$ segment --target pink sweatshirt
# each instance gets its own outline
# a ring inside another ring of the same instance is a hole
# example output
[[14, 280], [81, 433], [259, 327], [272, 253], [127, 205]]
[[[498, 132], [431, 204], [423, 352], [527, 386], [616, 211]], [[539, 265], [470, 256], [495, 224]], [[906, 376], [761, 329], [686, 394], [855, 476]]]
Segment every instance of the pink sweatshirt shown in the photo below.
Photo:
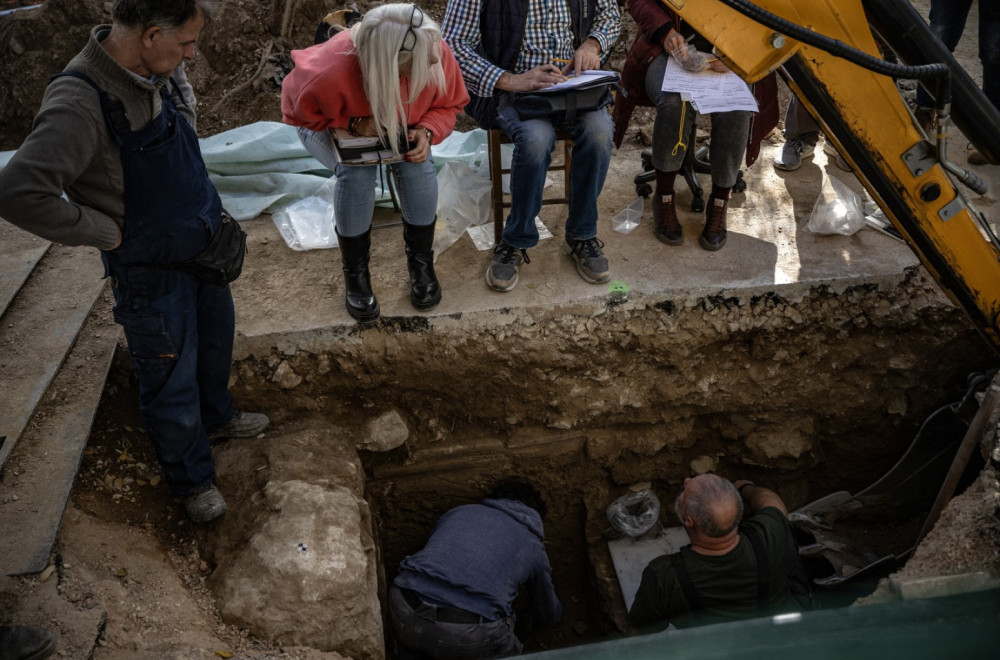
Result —
[[[364, 91], [359, 63], [352, 51], [353, 47], [350, 31], [346, 29], [327, 41], [303, 50], [294, 50], [290, 53], [296, 67], [283, 80], [281, 106], [284, 122], [296, 126], [304, 126], [316, 132], [331, 128], [347, 128], [349, 118], [370, 116], [372, 112]], [[453, 131], [457, 114], [462, 112], [469, 99], [460, 70], [451, 50], [443, 40], [439, 46], [446, 87], [442, 90], [427, 86], [416, 100], [406, 105], [408, 126], [424, 125], [433, 132], [433, 144], [438, 144]], [[406, 78], [401, 78], [401, 84], [405, 84]]]

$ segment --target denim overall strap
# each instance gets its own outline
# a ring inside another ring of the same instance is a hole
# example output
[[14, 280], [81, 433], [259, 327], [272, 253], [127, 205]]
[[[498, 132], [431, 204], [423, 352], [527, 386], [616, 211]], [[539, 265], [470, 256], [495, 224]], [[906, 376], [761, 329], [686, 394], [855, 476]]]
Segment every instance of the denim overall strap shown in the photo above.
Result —
[[121, 104], [79, 72], [64, 72], [87, 82], [98, 92], [108, 129], [120, 148], [124, 182], [125, 219], [122, 244], [114, 250], [102, 252], [115, 299], [114, 317], [124, 330], [139, 383], [139, 402], [142, 419], [174, 495], [184, 497], [214, 481], [214, 468], [208, 434], [224, 426], [233, 417], [232, 396], [228, 389], [234, 331], [234, 306], [229, 286], [207, 285], [188, 273], [140, 265], [146, 263], [167, 263], [183, 260], [200, 252], [221, 221], [221, 204], [202, 159], [195, 131], [174, 106], [165, 87], [161, 92], [162, 108], [160, 115], [138, 131], [132, 131]]
[[122, 245], [110, 252], [124, 263], [171, 263], [186, 260], [201, 251], [220, 223], [222, 208], [218, 194], [208, 177], [195, 131], [177, 110], [165, 85], [161, 92], [162, 108], [159, 116], [137, 131], [132, 131], [119, 102], [115, 101], [83, 73], [67, 71], [52, 77], [68, 75], [84, 80], [98, 92], [108, 128], [121, 150], [124, 181], [125, 223]]

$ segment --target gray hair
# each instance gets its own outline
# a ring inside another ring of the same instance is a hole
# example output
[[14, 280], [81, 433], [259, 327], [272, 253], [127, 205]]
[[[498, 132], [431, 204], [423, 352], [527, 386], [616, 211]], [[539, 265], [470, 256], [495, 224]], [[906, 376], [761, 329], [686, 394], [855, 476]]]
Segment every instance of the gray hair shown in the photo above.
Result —
[[215, 0], [116, 0], [112, 10], [112, 16], [114, 23], [127, 28], [146, 28], [155, 26], [168, 30], [180, 27], [196, 16], [197, 10], [201, 10], [207, 20], [215, 13]]
[[[743, 513], [743, 502], [739, 493], [731, 482], [710, 473], [709, 478], [702, 481], [696, 492], [687, 492], [685, 499], [685, 510], [681, 512], [679, 495], [675, 503], [675, 513], [682, 522], [685, 516], [691, 517], [697, 529], [708, 536], [714, 538], [722, 537], [732, 532], [738, 525]], [[729, 511], [729, 501], [736, 508], [736, 515], [731, 519], [726, 515]]]
[[[416, 5], [396, 3], [385, 5], [368, 10], [361, 22], [352, 27], [352, 38], [362, 74], [364, 89], [373, 113], [374, 124], [380, 137], [385, 138], [382, 132], [384, 128], [396, 154], [405, 151], [405, 145], [399, 145], [397, 136], [406, 129], [406, 115], [405, 104], [416, 99], [427, 86], [445, 89], [444, 73], [440, 61], [433, 65], [428, 64], [432, 53], [440, 60], [441, 36], [439, 25]], [[399, 84], [399, 65], [411, 62], [411, 70], [405, 100]], [[410, 23], [417, 18], [421, 20], [416, 28]]]

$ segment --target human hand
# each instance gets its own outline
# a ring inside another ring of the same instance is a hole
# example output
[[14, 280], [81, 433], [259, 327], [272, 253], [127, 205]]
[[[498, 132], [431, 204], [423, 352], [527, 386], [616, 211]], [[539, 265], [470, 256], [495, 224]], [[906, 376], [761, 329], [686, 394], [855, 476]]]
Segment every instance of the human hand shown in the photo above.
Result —
[[498, 88], [504, 91], [521, 92], [528, 92], [546, 88], [566, 80], [565, 76], [558, 67], [553, 64], [544, 64], [519, 74], [514, 74], [507, 72], [501, 75], [496, 84]]
[[415, 147], [404, 155], [404, 159], [408, 162], [415, 163], [422, 163], [426, 161], [430, 155], [431, 149], [430, 133], [424, 127], [420, 126], [407, 131], [407, 138], [410, 143], [416, 143]]
[[601, 51], [599, 42], [592, 37], [585, 40], [575, 52], [572, 62], [565, 64], [562, 70], [563, 74], [567, 75], [571, 72], [579, 73], [588, 70], [593, 70], [600, 69], [601, 63], [600, 55]]
[[674, 29], [671, 28], [664, 39], [663, 44], [664, 49], [671, 53], [686, 46], [686, 42], [682, 35]]
[[721, 60], [716, 57], [713, 57], [708, 60], [708, 65], [709, 69], [715, 72], [722, 73], [726, 73], [730, 71], [730, 70]]

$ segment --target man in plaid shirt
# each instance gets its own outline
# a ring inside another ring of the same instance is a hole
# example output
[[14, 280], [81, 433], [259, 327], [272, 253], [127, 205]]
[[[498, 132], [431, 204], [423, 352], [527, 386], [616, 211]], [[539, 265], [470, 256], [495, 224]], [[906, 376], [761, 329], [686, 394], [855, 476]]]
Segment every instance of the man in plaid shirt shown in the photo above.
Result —
[[517, 94], [536, 91], [566, 80], [572, 72], [600, 68], [620, 34], [620, 14], [616, 0], [449, 0], [442, 24], [443, 35], [456, 57], [472, 100], [466, 110], [482, 128], [500, 128], [514, 143], [511, 171], [511, 211], [485, 277], [490, 289], [510, 292], [517, 284], [520, 263], [530, 263], [526, 252], [540, 240], [534, 221], [542, 205], [542, 193], [558, 127], [575, 143], [569, 185], [569, 210], [565, 228], [565, 248], [583, 279], [594, 284], [610, 280], [610, 270], [597, 235], [597, 200], [605, 180], [611, 156], [613, 124], [605, 108], [576, 114], [570, 121], [562, 112], [544, 118], [522, 119], [513, 104]]

